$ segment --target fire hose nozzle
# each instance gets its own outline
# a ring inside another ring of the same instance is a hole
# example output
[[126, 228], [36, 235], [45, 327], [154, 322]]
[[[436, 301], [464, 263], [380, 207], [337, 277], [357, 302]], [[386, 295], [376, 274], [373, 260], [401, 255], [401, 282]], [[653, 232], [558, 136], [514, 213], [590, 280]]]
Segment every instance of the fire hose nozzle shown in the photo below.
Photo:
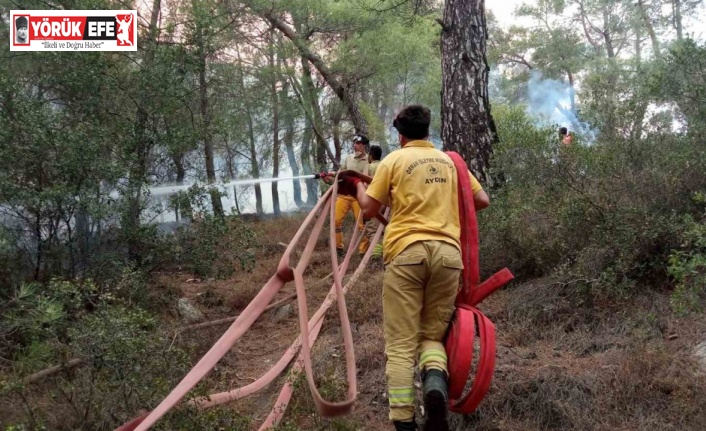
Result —
[[313, 174], [315, 179], [326, 179], [327, 177], [331, 177], [335, 175], [334, 173], [328, 172], [321, 172]]

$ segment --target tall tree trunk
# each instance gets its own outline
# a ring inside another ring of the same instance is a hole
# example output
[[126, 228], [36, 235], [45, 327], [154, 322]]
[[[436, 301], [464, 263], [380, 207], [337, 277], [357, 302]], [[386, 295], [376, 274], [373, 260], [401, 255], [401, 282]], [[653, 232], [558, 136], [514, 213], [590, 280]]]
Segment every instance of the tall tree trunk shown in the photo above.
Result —
[[644, 23], [647, 32], [650, 38], [655, 58], [657, 59], [661, 59], [661, 53], [660, 44], [646, 9], [643, 0], [639, 0], [637, 4], [638, 10], [641, 18]]
[[609, 59], [614, 59], [616, 55], [613, 43], [612, 34], [610, 28], [610, 16], [608, 11], [604, 5], [603, 14], [603, 34], [607, 55]]
[[342, 116], [340, 110], [335, 110], [331, 118], [332, 122], [332, 130], [334, 147], [335, 161], [336, 164], [340, 165], [342, 154], [341, 129], [341, 124]]
[[[208, 85], [206, 77], [207, 71], [207, 56], [205, 36], [202, 22], [197, 18], [196, 30], [197, 44], [197, 53], [199, 84], [201, 124], [201, 135], [204, 145], [206, 170], [207, 180], [209, 184], [215, 184], [216, 178], [214, 160], [214, 153], [211, 130], [211, 114], [209, 104]], [[219, 191], [215, 188], [211, 188], [210, 193], [214, 215], [220, 217], [224, 217], [224, 212]], [[192, 6], [197, 9], [196, 0], [193, 0]]]
[[571, 71], [572, 70], [567, 69], [566, 71], [569, 84], [570, 88], [570, 107], [571, 111], [574, 115], [575, 117], [576, 113], [575, 89], [575, 82], [574, 77]]
[[[184, 165], [185, 150], [178, 148], [169, 148], [169, 155], [174, 165], [176, 172], [176, 185], [183, 185], [186, 174], [186, 169]], [[179, 222], [180, 218], [183, 219], [184, 214], [191, 215], [191, 210], [190, 205], [184, 206], [182, 200], [176, 200], [174, 208], [176, 222]], [[164, 127], [165, 132], [168, 142], [173, 142], [173, 137], [170, 124], [166, 117], [163, 117]]]
[[[330, 150], [327, 145], [322, 145], [320, 144], [316, 146], [315, 161], [316, 171], [320, 172], [324, 171], [328, 169], [327, 156], [327, 152], [330, 153]], [[332, 161], [337, 169], [338, 166], [335, 158], [331, 157]], [[322, 139], [321, 135], [317, 133], [317, 141]], [[315, 125], [314, 129], [315, 133], [317, 129]]]
[[[228, 136], [226, 136], [224, 141], [226, 152], [226, 165], [228, 174], [231, 181], [236, 181], [237, 178], [236, 171], [234, 168], [235, 164], [236, 154], [231, 147], [229, 143]], [[237, 214], [241, 214], [238, 201], [237, 186], [233, 184], [233, 198], [235, 209]]]
[[[290, 87], [294, 87], [293, 80], [286, 79], [282, 74], [281, 64], [279, 64], [277, 74], [279, 81], [282, 82], [282, 90], [280, 93], [280, 105], [283, 111], [282, 118], [284, 122], [285, 134], [283, 139], [289, 165], [294, 177], [301, 175], [294, 148], [295, 126], [296, 116], [294, 111], [294, 104], [290, 96]], [[301, 191], [301, 180], [297, 179], [292, 179], [293, 196], [295, 204], [299, 209], [304, 207]]]
[[[186, 170], [184, 166], [184, 153], [173, 153], [171, 157], [174, 164], [177, 172], [176, 181], [177, 185], [183, 185], [186, 174]], [[181, 202], [177, 202], [175, 210], [175, 217], [177, 222], [186, 214], [191, 214], [190, 208], [181, 208]]]
[[[140, 265], [142, 261], [140, 229], [140, 218], [142, 210], [142, 188], [147, 179], [148, 159], [153, 143], [147, 134], [149, 91], [143, 87], [138, 94], [136, 118], [133, 130], [134, 135], [133, 142], [129, 149], [130, 163], [127, 197], [128, 203], [128, 210], [124, 217], [123, 230], [126, 236], [128, 251], [128, 256], [130, 260]], [[161, 8], [161, 0], [155, 0], [151, 12], [147, 39], [143, 44], [143, 62], [141, 72], [150, 71], [153, 66], [157, 42], [157, 35], [158, 29], [157, 24]]]
[[[277, 70], [279, 63], [275, 61], [274, 44], [274, 28], [272, 28], [270, 33], [269, 50], [269, 60], [272, 76], [270, 92], [271, 106], [272, 104], [273, 136], [273, 178], [278, 178], [279, 174], [280, 165], [279, 119], [279, 106], [277, 86], [277, 78], [279, 74]], [[273, 181], [271, 185], [273, 209], [275, 215], [281, 215], [278, 190], [278, 181]]]
[[[256, 148], [256, 141], [253, 116], [250, 105], [248, 102], [244, 103], [248, 129], [249, 147], [251, 167], [251, 176], [255, 179], [260, 178], [259, 167]], [[256, 211], [258, 215], [263, 214], [263, 209], [261, 185], [259, 183], [254, 185], [256, 202]], [[246, 86], [244, 77], [243, 66], [240, 50], [237, 50], [239, 65], [239, 78], [243, 97], [245, 97], [246, 90]]]
[[[295, 126], [295, 116], [292, 110], [292, 105], [288, 102], [289, 86], [289, 81], [284, 81], [283, 89], [280, 93], [280, 106], [287, 108], [283, 119], [285, 123], [285, 130], [284, 141], [288, 162], [292, 171], [292, 175], [296, 177], [300, 175], [300, 170], [297, 161], [294, 148]], [[301, 193], [301, 183], [299, 179], [292, 180], [293, 194], [295, 205], [301, 209], [304, 205]]]
[[[313, 174], [314, 170], [312, 166], [312, 162], [311, 145], [313, 137], [313, 126], [309, 117], [307, 116], [305, 120], [305, 127], [302, 139], [302, 147], [300, 156], [303, 173], [306, 175]], [[307, 196], [306, 207], [313, 207], [316, 203], [318, 195], [318, 181], [314, 179], [308, 179], [305, 181]]]
[[[389, 129], [387, 118], [389, 108], [386, 102], [384, 100], [380, 106], [379, 113], [379, 117], [383, 122], [385, 129]], [[384, 154], [390, 154], [390, 148], [386, 138], [383, 138], [380, 142], [381, 148]]]
[[489, 69], [486, 56], [487, 30], [484, 7], [484, 0], [447, 0], [445, 4], [441, 41], [442, 59], [442, 125], [441, 136], [445, 150], [456, 151], [463, 157], [476, 177], [492, 187], [492, 182], [488, 174], [489, 162], [492, 152], [492, 146], [497, 138], [495, 125], [491, 114], [488, 93], [488, 79]]
[[674, 24], [675, 29], [677, 34], [677, 40], [682, 41], [683, 39], [683, 28], [682, 23], [681, 4], [681, 0], [673, 0]]
[[[648, 101], [638, 93], [633, 96], [637, 101], [633, 123], [631, 130], [631, 135], [632, 139], [640, 139], [643, 131], [643, 122], [647, 111]], [[635, 27], [635, 51], [636, 73], [638, 77], [642, 77], [643, 73], [642, 66], [642, 38], [641, 25], [638, 23]], [[637, 7], [641, 7], [640, 3]]]
[[[256, 140], [254, 130], [254, 125], [251, 111], [248, 107], [247, 112], [249, 144], [251, 166], [251, 174], [254, 179], [260, 178], [259, 167], [256, 148]], [[259, 183], [254, 184], [256, 201], [256, 210], [257, 214], [263, 214], [263, 203], [261, 187]]]
[[639, 71], [641, 69], [642, 59], [642, 53], [641, 48], [642, 44], [641, 37], [642, 39], [641, 25], [638, 23], [635, 27], [635, 59], [637, 67], [635, 68]]
[[316, 168], [318, 172], [326, 168], [326, 155], [335, 165], [337, 162], [335, 156], [329, 147], [323, 135], [323, 118], [317, 97], [317, 93], [312, 80], [310, 65], [307, 59], [302, 56], [302, 90], [304, 99], [308, 101], [309, 108], [312, 115], [313, 131], [317, 142], [316, 155]]
[[592, 24], [588, 15], [586, 12], [583, 1], [578, 1], [579, 8], [582, 26], [585, 36], [588, 41], [592, 46], [596, 53], [600, 53], [601, 49], [598, 43], [591, 35], [591, 31], [589, 27], [592, 27]]

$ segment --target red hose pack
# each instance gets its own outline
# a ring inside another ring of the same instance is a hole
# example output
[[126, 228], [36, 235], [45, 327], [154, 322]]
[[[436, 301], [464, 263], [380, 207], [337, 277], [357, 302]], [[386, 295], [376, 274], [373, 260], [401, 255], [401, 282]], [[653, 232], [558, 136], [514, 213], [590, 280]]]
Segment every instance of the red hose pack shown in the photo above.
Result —
[[[505, 267], [484, 282], [480, 284], [478, 249], [478, 229], [470, 177], [464, 174], [468, 171], [465, 161], [456, 152], [447, 152], [455, 164], [458, 178], [458, 192], [462, 255], [464, 266], [461, 286], [456, 299], [456, 310], [448, 331], [445, 344], [448, 358], [449, 384], [449, 410], [458, 413], [467, 414], [474, 411], [489, 389], [495, 365], [496, 343], [494, 325], [476, 306], [491, 293], [513, 279], [512, 273]], [[472, 371], [474, 337], [479, 335], [480, 355], [471, 389], [464, 395], [463, 391]]]

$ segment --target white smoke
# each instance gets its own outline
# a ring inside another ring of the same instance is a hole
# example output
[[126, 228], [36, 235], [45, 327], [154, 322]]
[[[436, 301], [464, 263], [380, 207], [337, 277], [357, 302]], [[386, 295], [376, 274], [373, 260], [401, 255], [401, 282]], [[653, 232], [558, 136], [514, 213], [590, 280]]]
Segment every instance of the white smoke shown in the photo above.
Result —
[[576, 115], [575, 108], [572, 104], [572, 100], [575, 100], [575, 93], [573, 88], [567, 83], [557, 80], [544, 77], [541, 72], [533, 71], [527, 84], [527, 114], [535, 120], [535, 124], [539, 127], [554, 126], [566, 127], [569, 131], [582, 136], [585, 142], [592, 143], [595, 138], [595, 133], [589, 125], [580, 121]]

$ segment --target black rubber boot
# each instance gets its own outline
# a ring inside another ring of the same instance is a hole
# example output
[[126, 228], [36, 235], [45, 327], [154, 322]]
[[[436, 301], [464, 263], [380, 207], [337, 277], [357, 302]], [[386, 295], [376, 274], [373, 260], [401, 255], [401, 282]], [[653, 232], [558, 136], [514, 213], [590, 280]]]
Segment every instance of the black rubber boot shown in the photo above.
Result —
[[409, 422], [394, 421], [393, 423], [396, 431], [416, 431], [418, 430], [416, 422], [413, 421]]
[[427, 371], [424, 378], [423, 391], [423, 395], [426, 420], [424, 426], [424, 431], [449, 431], [447, 406], [448, 402], [447, 376], [443, 371], [434, 369]]

